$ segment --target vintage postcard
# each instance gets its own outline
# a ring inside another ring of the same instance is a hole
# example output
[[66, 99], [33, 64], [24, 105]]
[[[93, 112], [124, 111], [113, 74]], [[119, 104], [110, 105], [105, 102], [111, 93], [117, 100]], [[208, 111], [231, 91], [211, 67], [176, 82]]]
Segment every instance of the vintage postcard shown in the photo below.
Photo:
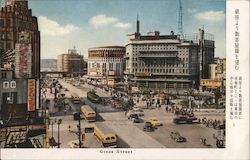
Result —
[[76, 160], [81, 159], [158, 159], [249, 159], [249, 18], [249, 0], [134, 0], [1, 0], [0, 23], [0, 159], [6, 160], [23, 159], [72, 159]]

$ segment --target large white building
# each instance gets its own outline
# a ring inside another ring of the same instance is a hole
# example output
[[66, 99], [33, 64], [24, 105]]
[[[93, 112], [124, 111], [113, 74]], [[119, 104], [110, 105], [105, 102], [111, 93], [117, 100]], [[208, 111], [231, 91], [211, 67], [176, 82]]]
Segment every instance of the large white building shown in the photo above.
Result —
[[204, 30], [200, 29], [197, 35], [197, 42], [190, 40], [180, 39], [178, 35], [175, 35], [172, 30], [170, 35], [160, 35], [159, 31], [150, 32], [146, 35], [141, 35], [139, 31], [139, 22], [137, 19], [137, 31], [132, 34], [128, 34], [128, 42], [126, 46], [126, 51], [125, 58], [126, 62], [125, 77], [132, 85], [142, 88], [150, 89], [155, 90], [166, 90], [170, 88], [183, 88], [198, 87], [200, 78], [204, 78], [208, 77], [208, 64], [213, 63], [214, 53], [214, 40], [205, 40], [204, 34]]
[[117, 82], [121, 81], [123, 77], [124, 61], [125, 47], [121, 46], [105, 46], [101, 47], [89, 48], [88, 53], [88, 75], [92, 80], [96, 80], [97, 81], [102, 82], [102, 84], [114, 85]]

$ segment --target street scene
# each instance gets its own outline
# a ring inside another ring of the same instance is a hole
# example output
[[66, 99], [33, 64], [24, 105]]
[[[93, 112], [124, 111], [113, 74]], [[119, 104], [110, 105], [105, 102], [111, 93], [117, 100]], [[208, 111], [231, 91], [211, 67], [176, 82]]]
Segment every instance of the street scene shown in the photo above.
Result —
[[[105, 91], [105, 89], [87, 83], [87, 81], [82, 83], [69, 78], [70, 79], [61, 79], [55, 80], [59, 86], [57, 95], [65, 95], [61, 98], [58, 98], [58, 103], [68, 101], [67, 105], [56, 106], [54, 92], [55, 88], [51, 87], [46, 87], [42, 89], [48, 91], [43, 94], [43, 101], [49, 100], [50, 101], [47, 105], [50, 116], [50, 120], [54, 122], [50, 123], [49, 128], [50, 132], [49, 135], [57, 141], [58, 139], [58, 125], [56, 122], [60, 119], [63, 121], [60, 125], [60, 147], [64, 148], [79, 147], [78, 137], [76, 133], [69, 132], [69, 127], [76, 132], [78, 131], [77, 125], [78, 121], [74, 119], [73, 113], [81, 112], [81, 106], [85, 104], [89, 105], [97, 113], [96, 122], [103, 123], [115, 133], [118, 138], [117, 143], [117, 147], [122, 148], [208, 148], [218, 148], [217, 139], [225, 141], [224, 140], [225, 129], [221, 131], [219, 127], [225, 127], [225, 108], [215, 108], [209, 109], [201, 107], [199, 108], [192, 108], [194, 114], [197, 119], [191, 122], [185, 122], [181, 124], [174, 123], [174, 118], [181, 116], [176, 113], [177, 108], [183, 108], [180, 102], [184, 99], [177, 98], [172, 100], [165, 104], [165, 101], [157, 108], [157, 94], [150, 100], [156, 102], [151, 104], [151, 106], [147, 106], [147, 100], [142, 97], [146, 95], [139, 94], [135, 94], [132, 97], [134, 103], [132, 109], [126, 101], [128, 96], [122, 92], [112, 91]], [[82, 147], [91, 148], [98, 148], [102, 147], [100, 143], [93, 133], [84, 133], [84, 138]], [[153, 117], [158, 120], [162, 125], [155, 126], [153, 130], [148, 131], [144, 129], [145, 123]], [[87, 92], [91, 91], [95, 90], [97, 95], [100, 95], [102, 101], [97, 104], [90, 101], [87, 97]], [[86, 128], [93, 128], [94, 123], [83, 119], [81, 121], [81, 127], [83, 131]], [[186, 140], [182, 142], [175, 139], [171, 136], [172, 131], [178, 133]], [[75, 105], [71, 96], [73, 92], [80, 96], [81, 102]], [[142, 114], [138, 118], [130, 117], [126, 114], [129, 111], [139, 112]], [[115, 99], [121, 101], [121, 106], [118, 108], [114, 107]], [[123, 97], [116, 95], [124, 95]], [[102, 104], [105, 100], [106, 104]], [[54, 126], [54, 130], [52, 130], [52, 126]], [[72, 143], [76, 143], [75, 147]], [[51, 80], [53, 84], [53, 77]], [[188, 107], [183, 110], [188, 109]]]
[[[73, 1], [56, 0], [52, 1], [20, 0], [1, 0], [0, 21], [0, 142], [0, 148], [48, 148], [52, 149], [65, 148], [194, 148], [226, 148], [226, 142], [226, 53], [225, 20], [226, 4], [225, 0], [210, 1], [182, 0], [149, 1], [133, 0], [128, 1], [114, 0], [95, 0]], [[230, 116], [237, 115], [241, 116], [243, 109], [239, 108], [230, 108]]]

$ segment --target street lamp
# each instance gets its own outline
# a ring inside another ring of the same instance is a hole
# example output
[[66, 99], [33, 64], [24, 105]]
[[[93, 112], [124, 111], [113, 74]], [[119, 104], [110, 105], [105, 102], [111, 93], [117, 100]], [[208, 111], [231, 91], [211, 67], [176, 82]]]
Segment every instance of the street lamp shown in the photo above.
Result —
[[68, 126], [69, 130], [68, 131], [72, 133], [74, 133], [78, 136], [79, 144], [79, 148], [82, 148], [82, 141], [81, 137], [82, 133], [81, 128], [81, 115], [80, 117], [81, 113], [79, 111], [78, 116], [79, 116], [78, 119], [78, 124], [77, 125], [78, 131], [73, 131], [71, 130], [71, 126], [70, 125]]
[[62, 121], [62, 119], [59, 119], [57, 123], [58, 125], [58, 148], [60, 148], [60, 125]]

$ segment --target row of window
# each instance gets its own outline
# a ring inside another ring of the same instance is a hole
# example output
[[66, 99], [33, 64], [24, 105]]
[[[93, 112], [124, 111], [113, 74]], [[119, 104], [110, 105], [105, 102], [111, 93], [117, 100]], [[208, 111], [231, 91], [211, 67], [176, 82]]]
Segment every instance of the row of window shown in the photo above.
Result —
[[8, 50], [12, 48], [13, 48], [11, 44], [11, 42], [6, 42], [5, 46], [3, 42], [0, 43], [0, 48], [2, 48]]
[[9, 81], [11, 82], [7, 81], [4, 81], [3, 84], [3, 89], [5, 89], [12, 88], [12, 89], [16, 88], [16, 81]]
[[105, 58], [97, 59], [95, 58], [90, 60], [95, 61], [111, 62], [123, 62], [123, 58]]
[[179, 70], [175, 69], [138, 69], [136, 68], [131, 70], [134, 72], [145, 72], [160, 73], [189, 73], [189, 70], [187, 69], [177, 69]]
[[[136, 66], [141, 67], [175, 67], [182, 66], [177, 63], [168, 63], [160, 62], [156, 62], [154, 63], [149, 64], [141, 63], [132, 63], [133, 68], [134, 67], [138, 67]], [[188, 63], [182, 63], [183, 68], [184, 67], [188, 67], [189, 66]], [[127, 67], [129, 63], [126, 63]]]
[[[124, 69], [122, 67], [121, 69], [121, 64], [120, 63], [116, 63], [116, 65], [113, 63], [108, 63], [109, 69], [110, 70], [114, 70], [115, 67], [117, 71], [118, 70]], [[95, 68], [93, 67], [101, 68], [101, 66], [102, 64], [102, 68], [105, 69], [106, 69], [106, 65], [108, 64], [104, 63], [100, 64], [102, 63], [89, 63], [89, 68]]]
[[0, 32], [0, 40], [12, 40], [13, 39], [13, 35], [9, 33], [7, 33], [5, 34]]

